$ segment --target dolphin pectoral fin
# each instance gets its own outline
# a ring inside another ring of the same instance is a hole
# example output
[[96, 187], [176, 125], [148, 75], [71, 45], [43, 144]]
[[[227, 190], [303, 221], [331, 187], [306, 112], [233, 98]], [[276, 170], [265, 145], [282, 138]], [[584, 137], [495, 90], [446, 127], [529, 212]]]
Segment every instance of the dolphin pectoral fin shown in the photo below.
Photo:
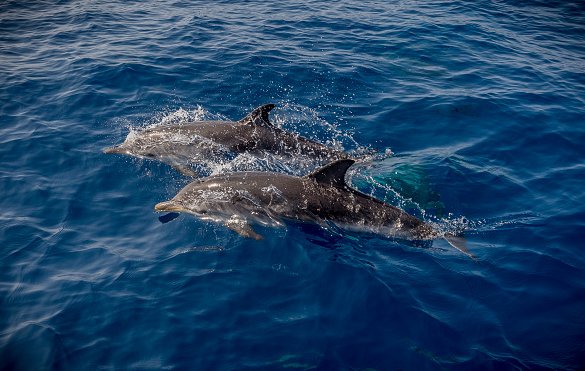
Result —
[[273, 125], [269, 119], [269, 112], [276, 106], [273, 104], [267, 104], [259, 107], [250, 112], [246, 117], [239, 121], [240, 124], [246, 124], [250, 123], [263, 126], [267, 126], [272, 127]]
[[198, 173], [188, 166], [184, 165], [174, 164], [176, 165], [171, 165], [171, 167], [180, 173], [185, 176], [192, 177], [199, 177]]
[[477, 258], [468, 250], [467, 246], [467, 242], [466, 239], [462, 236], [458, 236], [451, 234], [445, 234], [444, 238], [451, 246], [460, 251], [469, 257], [475, 260]]
[[255, 232], [253, 228], [245, 220], [237, 219], [230, 219], [224, 224], [229, 228], [237, 233], [243, 237], [251, 238], [258, 240], [264, 239], [261, 235]]

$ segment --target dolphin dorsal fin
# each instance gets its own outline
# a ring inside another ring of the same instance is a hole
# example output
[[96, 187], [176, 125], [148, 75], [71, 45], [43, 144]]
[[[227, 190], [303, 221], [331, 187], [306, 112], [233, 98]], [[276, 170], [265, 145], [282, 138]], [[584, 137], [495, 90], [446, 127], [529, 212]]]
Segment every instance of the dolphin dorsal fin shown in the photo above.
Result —
[[322, 167], [311, 174], [307, 175], [308, 178], [313, 179], [319, 183], [329, 184], [336, 187], [341, 188], [346, 187], [345, 179], [345, 175], [350, 166], [351, 166], [356, 162], [351, 159], [344, 159], [342, 160], [338, 160], [331, 163]]
[[268, 113], [276, 106], [273, 104], [267, 104], [259, 107], [255, 109], [251, 112], [238, 123], [245, 124], [252, 123], [258, 125], [264, 126], [268, 126], [272, 127], [273, 126], [269, 119]]

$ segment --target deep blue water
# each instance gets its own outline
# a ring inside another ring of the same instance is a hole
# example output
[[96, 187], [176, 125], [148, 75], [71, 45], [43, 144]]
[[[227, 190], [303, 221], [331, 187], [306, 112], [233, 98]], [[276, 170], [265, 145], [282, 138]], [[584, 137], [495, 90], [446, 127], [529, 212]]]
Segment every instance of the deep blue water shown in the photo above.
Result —
[[[0, 9], [0, 370], [183, 369], [458, 369], [579, 369], [585, 367], [585, 7], [581, 1], [354, 1], [163, 1], [2, 1]], [[122, 142], [132, 128], [196, 118], [240, 119], [251, 109], [263, 103], [277, 103], [272, 117], [283, 127], [327, 143], [376, 152], [375, 161], [352, 169], [353, 185], [447, 228], [465, 226], [469, 249], [478, 258], [474, 261], [440, 240], [423, 247], [379, 236], [326, 230], [314, 225], [290, 223], [286, 229], [261, 229], [264, 241], [244, 239], [227, 228], [185, 215], [162, 225], [152, 206], [171, 197], [189, 181], [164, 164], [101, 153], [102, 148]]]

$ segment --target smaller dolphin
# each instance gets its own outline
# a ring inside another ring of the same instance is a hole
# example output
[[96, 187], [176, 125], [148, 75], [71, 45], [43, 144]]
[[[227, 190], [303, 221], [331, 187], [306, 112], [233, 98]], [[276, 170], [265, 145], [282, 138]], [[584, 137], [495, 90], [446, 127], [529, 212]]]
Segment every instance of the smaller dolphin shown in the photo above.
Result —
[[242, 236], [258, 239], [263, 238], [252, 229], [251, 223], [277, 227], [284, 226], [284, 220], [296, 220], [324, 225], [329, 221], [344, 229], [367, 231], [410, 240], [431, 240], [443, 237], [454, 247], [468, 255], [472, 256], [466, 248], [463, 238], [447, 234], [442, 234], [430, 225], [398, 208], [355, 190], [346, 184], [345, 175], [348, 169], [355, 161], [350, 158], [333, 162], [308, 175], [300, 177], [271, 172], [237, 172], [213, 176], [192, 182], [186, 186], [171, 200], [157, 204], [154, 210], [162, 212], [184, 212], [192, 214], [202, 219], [222, 223]]
[[191, 166], [205, 158], [213, 158], [219, 155], [231, 152], [240, 153], [249, 153], [256, 156], [268, 153], [284, 156], [291, 158], [300, 155], [312, 158], [324, 163], [337, 159], [348, 158], [346, 154], [294, 133], [287, 132], [275, 126], [270, 122], [268, 114], [274, 108], [274, 104], [266, 104], [255, 109], [244, 118], [236, 122], [228, 121], [204, 121], [175, 125], [167, 125], [144, 129], [136, 133], [131, 133], [122, 144], [115, 147], [104, 149], [104, 153], [124, 154], [142, 158], [148, 158], [158, 160], [171, 166], [183, 174], [189, 176], [198, 176]]

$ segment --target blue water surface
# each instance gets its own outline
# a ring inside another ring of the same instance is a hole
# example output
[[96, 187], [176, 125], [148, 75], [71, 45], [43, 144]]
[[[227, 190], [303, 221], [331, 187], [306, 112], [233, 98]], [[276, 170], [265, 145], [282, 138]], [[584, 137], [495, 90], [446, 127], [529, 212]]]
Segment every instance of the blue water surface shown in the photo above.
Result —
[[[585, 4], [581, 1], [304, 1], [19, 1], [1, 1], [0, 5], [0, 370], [175, 369], [179, 370], [290, 369], [466, 370], [471, 369], [583, 369], [585, 360]], [[199, 117], [241, 118], [256, 105], [277, 103], [271, 117], [286, 129], [350, 151], [363, 148], [376, 154], [371, 162], [350, 170], [354, 186], [448, 229], [465, 227], [469, 250], [477, 257], [474, 261], [441, 240], [422, 246], [405, 241], [290, 222], [286, 229], [259, 228], [263, 241], [245, 239], [225, 227], [183, 215], [163, 225], [152, 206], [170, 198], [190, 180], [162, 163], [101, 153], [103, 148], [123, 142], [130, 129]]]

